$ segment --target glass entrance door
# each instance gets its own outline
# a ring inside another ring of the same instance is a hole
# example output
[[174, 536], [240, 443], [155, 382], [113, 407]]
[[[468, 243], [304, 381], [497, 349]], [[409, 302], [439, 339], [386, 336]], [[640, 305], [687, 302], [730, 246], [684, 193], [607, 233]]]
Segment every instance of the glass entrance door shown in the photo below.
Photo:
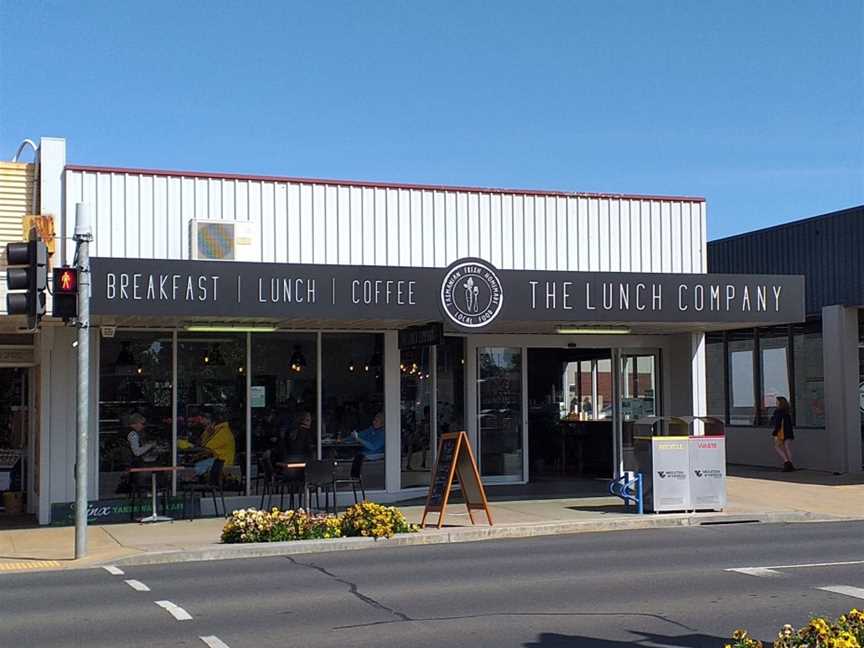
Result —
[[503, 481], [520, 481], [523, 476], [523, 436], [522, 349], [506, 347], [480, 347], [477, 352], [477, 386], [478, 440], [481, 476]]
[[639, 427], [638, 420], [661, 415], [659, 395], [660, 361], [659, 352], [642, 350], [630, 352], [621, 350], [620, 355], [621, 386], [620, 407], [621, 441], [621, 468], [628, 469], [635, 467], [634, 450], [634, 437], [640, 434], [647, 434], [650, 430], [650, 426]]

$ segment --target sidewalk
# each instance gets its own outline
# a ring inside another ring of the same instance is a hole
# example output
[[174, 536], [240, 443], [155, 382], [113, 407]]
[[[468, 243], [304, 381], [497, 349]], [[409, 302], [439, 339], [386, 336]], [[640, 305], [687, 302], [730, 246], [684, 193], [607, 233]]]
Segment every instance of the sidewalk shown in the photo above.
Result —
[[[218, 540], [225, 520], [213, 518], [151, 525], [121, 524], [89, 527], [88, 558], [78, 561], [73, 560], [74, 529], [70, 527], [25, 529], [0, 531], [0, 572], [78, 568], [109, 564], [141, 564], [291, 554], [412, 544], [425, 544], [568, 533], [698, 525], [710, 522], [743, 520], [767, 522], [845, 519], [864, 519], [864, 477], [840, 477], [808, 471], [786, 474], [775, 471], [747, 468], [732, 468], [728, 480], [729, 505], [722, 514], [712, 513], [639, 516], [629, 512], [616, 497], [603, 497], [543, 499], [516, 499], [493, 501], [490, 506], [495, 526], [487, 527], [483, 512], [475, 512], [476, 526], [471, 526], [463, 506], [455, 502], [449, 506], [444, 529], [428, 528], [418, 533], [378, 542], [364, 538], [253, 545], [221, 545]], [[411, 522], [419, 522], [424, 507], [413, 505], [400, 507]], [[437, 516], [432, 515], [431, 522], [437, 523]]]

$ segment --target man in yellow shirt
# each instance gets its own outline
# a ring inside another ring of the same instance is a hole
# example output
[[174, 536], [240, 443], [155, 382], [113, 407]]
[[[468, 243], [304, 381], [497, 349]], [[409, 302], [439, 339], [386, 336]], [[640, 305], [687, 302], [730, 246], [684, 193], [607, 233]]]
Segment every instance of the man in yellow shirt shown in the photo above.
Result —
[[215, 459], [222, 460], [224, 464], [223, 468], [235, 465], [236, 443], [228, 422], [223, 420], [214, 424], [213, 416], [208, 412], [204, 412], [199, 415], [204, 428], [199, 445], [210, 453], [211, 458], [199, 461], [195, 465], [196, 475], [205, 475], [210, 469]]

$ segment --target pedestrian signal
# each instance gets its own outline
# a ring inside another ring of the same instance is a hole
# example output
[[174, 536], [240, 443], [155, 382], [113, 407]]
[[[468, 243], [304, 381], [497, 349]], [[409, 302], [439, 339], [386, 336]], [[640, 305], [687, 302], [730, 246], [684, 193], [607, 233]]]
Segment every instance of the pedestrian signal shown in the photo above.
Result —
[[53, 269], [53, 306], [52, 315], [67, 320], [77, 317], [78, 309], [78, 268], [62, 267]]

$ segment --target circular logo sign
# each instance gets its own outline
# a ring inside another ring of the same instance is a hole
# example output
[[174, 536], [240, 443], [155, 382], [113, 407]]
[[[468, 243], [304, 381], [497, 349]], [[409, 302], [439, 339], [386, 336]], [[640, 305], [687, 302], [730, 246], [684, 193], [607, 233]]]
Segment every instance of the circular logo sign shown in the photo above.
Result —
[[459, 326], [470, 328], [484, 327], [494, 320], [500, 312], [503, 301], [502, 285], [493, 266], [482, 260], [476, 259], [463, 259], [452, 264], [445, 273], [441, 289], [441, 302], [443, 310], [450, 319]]

